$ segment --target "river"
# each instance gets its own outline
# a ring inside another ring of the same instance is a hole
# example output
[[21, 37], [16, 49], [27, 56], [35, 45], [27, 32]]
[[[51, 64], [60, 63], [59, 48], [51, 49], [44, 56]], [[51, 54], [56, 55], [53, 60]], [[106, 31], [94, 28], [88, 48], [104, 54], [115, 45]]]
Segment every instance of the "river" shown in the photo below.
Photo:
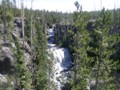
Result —
[[57, 89], [58, 90], [62, 90], [62, 86], [63, 88], [64, 86], [69, 80], [71, 71], [70, 70], [71, 66], [73, 65], [71, 60], [71, 56], [68, 48], [65, 48], [56, 46], [55, 41], [55, 33], [53, 28], [49, 29], [47, 29], [48, 45], [49, 51], [52, 52], [53, 58], [53, 66], [50, 68], [52, 68], [51, 77], [51, 82], [52, 80], [54, 84]]

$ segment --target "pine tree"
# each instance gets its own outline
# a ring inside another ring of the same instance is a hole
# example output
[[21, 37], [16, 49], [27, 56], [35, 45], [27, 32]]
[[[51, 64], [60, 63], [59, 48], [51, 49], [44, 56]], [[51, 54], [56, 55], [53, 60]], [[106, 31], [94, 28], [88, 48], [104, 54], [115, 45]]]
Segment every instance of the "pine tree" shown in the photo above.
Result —
[[53, 81], [51, 79], [52, 75], [53, 71], [52, 73], [53, 61], [54, 59], [53, 54], [49, 48], [48, 50], [48, 55], [47, 68], [48, 76], [47, 74], [48, 80], [48, 84], [47, 82], [48, 86], [48, 90], [57, 90], [54, 88], [56, 88]]
[[47, 41], [46, 36], [45, 29], [44, 25], [42, 21], [38, 19], [35, 23], [36, 32], [36, 36], [34, 42], [35, 40], [34, 46], [35, 44], [36, 56], [35, 62], [36, 64], [36, 68], [37, 66], [36, 71], [36, 75], [35, 78], [36, 76], [36, 81], [35, 86], [36, 84], [35, 89], [38, 90], [46, 90], [47, 86], [47, 65], [46, 67], [47, 63]]
[[16, 84], [16, 89], [19, 89], [24, 90], [22, 89], [28, 90], [32, 90], [32, 88], [31, 83], [32, 85], [31, 75], [29, 70], [25, 62], [25, 60], [23, 56], [23, 52], [20, 48], [20, 46], [16, 37], [14, 40], [15, 41], [16, 49], [14, 50], [14, 54], [17, 61], [16, 62], [16, 77], [15, 75], [16, 79], [16, 83], [15, 86]]
[[88, 85], [89, 73], [89, 69], [88, 64], [89, 60], [87, 56], [87, 43], [89, 39], [88, 40], [88, 35], [85, 25], [86, 27], [86, 18], [84, 12], [83, 13], [82, 8], [77, 1], [76, 3], [75, 1], [75, 5], [77, 9], [76, 13], [75, 11], [74, 14], [73, 19], [75, 28], [74, 31], [73, 42], [71, 48], [73, 54], [72, 58], [73, 56], [74, 68], [74, 74], [73, 76], [74, 80], [72, 88], [72, 90], [84, 90], [88, 89]]
[[23, 44], [23, 49], [24, 47], [25, 38], [24, 31], [24, 18], [25, 20], [24, 15], [24, 0], [21, 0], [21, 14], [22, 26], [22, 32]]
[[33, 33], [33, 17], [32, 8], [33, 0], [31, 0], [31, 47], [32, 45]]
[[91, 32], [91, 41], [89, 45], [90, 45], [90, 50], [89, 55], [91, 56], [91, 60], [92, 64], [91, 62], [92, 68], [91, 76], [92, 78], [90, 79], [95, 79], [95, 85], [94, 89], [97, 90], [114, 90], [115, 88], [115, 86], [113, 80], [114, 79], [111, 74], [114, 70], [116, 67], [116, 63], [111, 60], [110, 61], [110, 57], [114, 51], [114, 48], [111, 47], [113, 46], [115, 42], [114, 41], [115, 38], [114, 35], [110, 35], [109, 33], [111, 26], [111, 14], [106, 11], [104, 10], [106, 9], [103, 9], [100, 14], [96, 21], [96, 25], [95, 29]]
[[1, 10], [0, 14], [1, 12], [0, 18], [1, 16], [1, 20], [3, 24], [3, 38], [4, 44], [6, 41], [6, 33], [9, 31], [6, 31], [10, 28], [8, 28], [10, 25], [10, 23], [13, 18], [13, 13], [10, 6], [10, 1], [8, 0], [2, 0], [1, 5], [2, 10]]

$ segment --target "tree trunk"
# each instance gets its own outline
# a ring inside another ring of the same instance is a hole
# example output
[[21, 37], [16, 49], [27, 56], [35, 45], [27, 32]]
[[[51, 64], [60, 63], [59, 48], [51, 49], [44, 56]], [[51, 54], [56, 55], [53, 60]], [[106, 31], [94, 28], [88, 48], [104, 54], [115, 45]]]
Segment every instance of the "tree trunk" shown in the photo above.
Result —
[[23, 37], [25, 37], [24, 32], [24, 9], [23, 0], [21, 0], [21, 13], [22, 25], [22, 30], [23, 42], [23, 49], [24, 47], [25, 38]]
[[3, 22], [3, 38], [4, 44], [6, 42], [5, 31], [5, 22]]
[[102, 50], [101, 52], [102, 48], [102, 44], [99, 49], [99, 50], [98, 63], [97, 72], [96, 79], [95, 90], [97, 90], [98, 86], [99, 78], [98, 80], [99, 77], [100, 65], [102, 61]]
[[32, 22], [33, 24], [32, 17], [32, 6], [33, 0], [31, 0], [31, 50], [32, 48], [32, 43], [33, 33], [33, 29]]
[[[74, 85], [76, 89], [76, 84], [77, 76], [76, 78], [77, 74], [77, 67], [76, 69], [77, 65], [77, 59], [78, 55], [76, 50], [75, 49], [74, 60]], [[78, 47], [77, 45], [78, 45], [76, 41], [77, 41], [77, 35], [75, 33], [75, 37], [74, 42], [75, 47]], [[76, 49], [77, 49], [78, 48], [76, 48]]]

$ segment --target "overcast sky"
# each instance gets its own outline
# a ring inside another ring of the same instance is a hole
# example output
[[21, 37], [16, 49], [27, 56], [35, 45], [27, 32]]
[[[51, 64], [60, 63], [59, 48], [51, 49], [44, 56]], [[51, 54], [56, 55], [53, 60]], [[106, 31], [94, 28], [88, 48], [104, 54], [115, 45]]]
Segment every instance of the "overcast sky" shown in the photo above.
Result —
[[[74, 3], [76, 0], [33, 0], [33, 9], [41, 9], [39, 10], [43, 9], [51, 11], [55, 11], [58, 10], [56, 11], [68, 12], [72, 12], [76, 9], [74, 5]], [[101, 8], [101, 6], [104, 7], [107, 9], [113, 9], [116, 4], [116, 7], [120, 7], [120, 0], [81, 0], [77, 0], [82, 6], [83, 8], [83, 10], [87, 11], [100, 10]], [[24, 6], [30, 8], [31, 6], [31, 0], [24, 0], [25, 4], [24, 2]], [[101, 3], [101, 1], [102, 1], [102, 6]], [[19, 1], [20, 3], [20, 0]]]

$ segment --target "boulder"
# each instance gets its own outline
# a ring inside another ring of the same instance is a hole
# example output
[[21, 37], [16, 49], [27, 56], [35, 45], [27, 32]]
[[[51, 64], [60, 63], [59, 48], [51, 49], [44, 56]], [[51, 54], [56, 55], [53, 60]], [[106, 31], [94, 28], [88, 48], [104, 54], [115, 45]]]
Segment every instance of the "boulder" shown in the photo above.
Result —
[[3, 29], [4, 31], [4, 27], [3, 24], [0, 24], [0, 34], [3, 34], [4, 33]]
[[0, 39], [0, 45], [4, 43], [3, 40]]
[[16, 48], [15, 43], [11, 43], [11, 47], [14, 48]]
[[20, 45], [21, 47], [22, 45], [21, 49], [22, 48], [27, 52], [30, 54], [31, 53], [31, 49], [28, 43], [26, 42], [24, 42], [24, 49], [23, 46], [23, 41], [21, 40], [19, 41]]
[[26, 62], [25, 61], [26, 65], [29, 65], [31, 60], [31, 55], [30, 57], [29, 53], [24, 53], [24, 55]]
[[18, 27], [22, 28], [22, 20], [20, 18], [16, 18], [14, 21], [14, 24]]
[[2, 47], [2, 49], [0, 51], [0, 73], [4, 74], [8, 73], [12, 73], [13, 69], [15, 65], [14, 61], [13, 56], [12, 50], [8, 47]]
[[71, 90], [71, 87], [69, 83], [65, 83], [67, 84], [63, 84], [65, 85], [62, 87], [61, 86], [61, 90]]
[[13, 32], [15, 36], [20, 37], [21, 37], [22, 32], [21, 29], [20, 29], [16, 27]]
[[0, 75], [0, 82], [3, 83], [7, 83], [7, 80], [5, 76], [1, 74]]

